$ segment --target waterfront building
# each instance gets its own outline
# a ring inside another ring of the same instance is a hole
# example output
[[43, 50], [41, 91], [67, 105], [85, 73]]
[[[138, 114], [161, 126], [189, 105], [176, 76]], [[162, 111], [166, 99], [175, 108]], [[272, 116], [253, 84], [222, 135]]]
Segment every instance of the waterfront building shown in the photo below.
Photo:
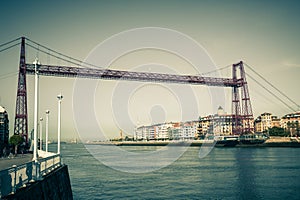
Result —
[[197, 121], [189, 121], [184, 123], [180, 122], [170, 122], [158, 124], [153, 124], [155, 125], [137, 127], [135, 130], [135, 139], [138, 140], [170, 140], [168, 139], [175, 140], [189, 140], [193, 139], [198, 136], [197, 135], [198, 126], [199, 122]]
[[222, 135], [231, 135], [232, 133], [232, 128], [233, 124], [232, 115], [226, 113], [222, 107], [220, 106], [218, 109], [217, 113], [214, 115], [210, 115], [203, 117], [199, 117], [199, 122], [198, 135], [202, 136], [207, 134]]
[[282, 119], [278, 118], [278, 117], [271, 114], [271, 113], [266, 112], [264, 113], [263, 113], [255, 119], [255, 131], [261, 133], [266, 132], [269, 128], [276, 127], [282, 127]]
[[148, 127], [148, 133], [147, 131], [148, 135], [148, 139], [151, 140], [155, 140], [156, 138], [156, 131], [155, 127], [151, 126]]
[[4, 154], [3, 153], [3, 149], [5, 148], [8, 148], [9, 132], [9, 121], [7, 111], [1, 105], [0, 108], [0, 155]]
[[182, 135], [182, 130], [181, 126], [182, 128], [182, 123], [180, 122], [175, 122], [177, 123], [173, 123], [173, 127], [169, 129], [168, 134], [169, 139], [172, 140], [180, 140]]
[[268, 130], [266, 129], [271, 128], [272, 122], [272, 114], [270, 113], [264, 112], [266, 113], [261, 114], [262, 127], [263, 131], [262, 132], [265, 130]]
[[194, 139], [197, 139], [198, 137], [199, 121], [198, 120], [194, 120], [196, 121], [192, 121], [192, 125], [193, 129], [192, 127], [192, 132]]
[[210, 114], [209, 116], [201, 117], [199, 117], [199, 122], [198, 133], [198, 137], [200, 137], [209, 133], [211, 123], [212, 119], [212, 117]]
[[[233, 127], [232, 129], [234, 123], [233, 118], [231, 114], [227, 114], [220, 105], [216, 114], [207, 116], [201, 117], [200, 116], [198, 120], [182, 122], [170, 122], [152, 125], [150, 126], [142, 126], [135, 129], [136, 140], [169, 140], [167, 139], [176, 140], [187, 140], [203, 138], [206, 134], [219, 135], [233, 135]], [[247, 124], [249, 122], [249, 126], [253, 129], [254, 124], [254, 120], [252, 119], [249, 121], [247, 120]], [[246, 122], [242, 122], [245, 124]], [[264, 120], [264, 114], [263, 117]]]
[[256, 118], [254, 122], [254, 128], [255, 132], [261, 132], [259, 133], [263, 132], [261, 117], [260, 116]]
[[271, 116], [271, 127], [281, 127], [281, 122], [280, 124], [281, 120], [281, 119], [276, 116]]
[[291, 136], [299, 135], [300, 130], [300, 111], [297, 112], [288, 114], [287, 114], [282, 117], [280, 123], [281, 127], [285, 129], [285, 130], [290, 132]]
[[287, 131], [290, 132], [291, 136], [295, 135], [299, 135], [300, 123], [300, 112], [297, 112], [284, 115], [281, 119], [276, 116], [274, 116], [270, 113], [264, 112], [266, 113], [263, 113], [255, 119], [255, 131], [258, 132], [262, 133], [267, 131], [269, 128], [278, 127], [284, 128], [286, 132]]
[[196, 136], [197, 138], [197, 134], [198, 122], [194, 121], [190, 121], [183, 123], [183, 125], [181, 127], [181, 135], [180, 139], [185, 140], [191, 140], [195, 138]]
[[173, 124], [172, 122], [170, 123], [165, 123], [159, 124], [155, 126], [156, 128], [156, 139], [161, 140], [165, 140], [169, 139], [169, 129], [172, 128], [173, 128]]
[[213, 131], [215, 135], [231, 135], [232, 133], [232, 116], [230, 115], [220, 115], [222, 116], [217, 115], [219, 116], [214, 116], [213, 123]]
[[140, 126], [142, 127], [138, 127], [135, 132], [136, 141], [137, 140], [142, 140], [147, 138], [148, 127], [146, 126]]
[[156, 124], [158, 125], [143, 126], [137, 127], [135, 130], [135, 140], [155, 140], [156, 138], [157, 133], [159, 128], [157, 127], [160, 125]]
[[267, 112], [263, 113], [255, 119], [255, 126], [254, 124], [255, 130], [256, 132], [260, 132], [261, 133], [266, 131], [270, 128], [272, 127], [272, 115], [273, 114]]

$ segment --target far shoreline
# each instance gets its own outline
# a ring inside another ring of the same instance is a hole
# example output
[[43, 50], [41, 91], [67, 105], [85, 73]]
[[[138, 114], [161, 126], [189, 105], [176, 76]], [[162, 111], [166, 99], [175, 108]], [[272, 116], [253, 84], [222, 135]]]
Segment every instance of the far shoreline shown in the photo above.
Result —
[[[207, 146], [211, 146], [215, 144], [211, 141], [205, 140], [190, 140], [184, 141], [170, 140], [166, 140], [164, 141], [103, 141], [105, 142], [97, 141], [85, 143], [82, 144], [87, 145], [105, 145], [126, 146], [200, 146], [204, 145]], [[287, 147], [300, 147], [300, 143], [298, 139], [294, 139], [289, 137], [271, 137], [268, 139], [263, 143], [261, 144], [238, 144], [233, 147]], [[215, 145], [217, 147], [225, 147], [220, 145], [219, 145]]]

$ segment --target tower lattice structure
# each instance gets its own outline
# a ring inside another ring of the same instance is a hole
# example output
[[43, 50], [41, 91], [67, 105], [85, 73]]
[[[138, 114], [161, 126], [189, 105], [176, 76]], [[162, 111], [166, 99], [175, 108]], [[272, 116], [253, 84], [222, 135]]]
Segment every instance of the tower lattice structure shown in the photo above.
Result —
[[26, 144], [28, 144], [28, 124], [27, 103], [27, 98], [26, 77], [26, 68], [25, 47], [25, 39], [23, 36], [21, 39], [21, 45], [20, 58], [19, 67], [18, 84], [17, 91], [16, 106], [15, 119], [14, 134], [22, 136], [25, 140]]
[[[233, 134], [238, 134], [251, 133], [254, 131], [253, 122], [253, 115], [251, 103], [246, 76], [243, 63], [242, 61], [236, 64], [233, 64], [232, 69], [232, 76], [233, 82], [235, 82], [234, 86], [232, 88], [232, 113], [233, 121], [232, 126]], [[239, 78], [237, 73], [239, 68], [240, 75]]]

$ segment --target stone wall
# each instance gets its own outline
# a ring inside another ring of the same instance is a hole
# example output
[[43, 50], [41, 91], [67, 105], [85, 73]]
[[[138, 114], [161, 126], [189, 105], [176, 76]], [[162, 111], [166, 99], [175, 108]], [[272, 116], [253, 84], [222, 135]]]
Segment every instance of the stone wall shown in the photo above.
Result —
[[28, 200], [33, 199], [37, 200], [38, 199], [49, 200], [56, 199], [54, 200], [65, 199], [73, 199], [68, 169], [67, 165], [63, 165], [49, 174], [44, 177], [43, 176], [43, 180], [34, 182], [26, 187], [19, 189], [18, 189], [16, 193], [5, 197], [2, 198], [4, 199], [19, 199]]

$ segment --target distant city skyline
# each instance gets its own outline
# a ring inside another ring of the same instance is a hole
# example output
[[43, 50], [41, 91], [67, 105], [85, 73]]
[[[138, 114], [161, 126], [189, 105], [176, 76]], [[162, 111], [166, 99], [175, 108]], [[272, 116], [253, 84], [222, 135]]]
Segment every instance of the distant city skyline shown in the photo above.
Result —
[[[0, 2], [3, 11], [0, 15], [0, 45], [23, 35], [53, 49], [84, 61], [96, 46], [113, 35], [136, 28], [149, 27], [160, 27], [177, 31], [189, 36], [204, 48], [215, 65], [221, 68], [238, 62], [242, 60], [248, 64], [296, 102], [300, 105], [300, 94], [297, 90], [300, 83], [300, 61], [299, 57], [300, 47], [300, 26], [298, 21], [300, 4], [296, 1], [275, 2], [271, 1], [225, 1], [221, 2], [203, 1], [187, 1], [183, 2], [170, 0], [161, 2], [121, 1], [108, 2], [100, 1], [64, 1], [38, 2], [30, 1]], [[162, 121], [180, 121], [182, 117], [180, 103], [164, 85], [145, 83], [138, 84], [125, 82], [124, 84], [132, 84], [141, 89], [127, 99], [129, 116], [134, 124], [139, 124]], [[55, 139], [57, 122], [57, 104], [56, 95], [61, 92], [64, 97], [62, 104], [62, 139], [72, 139], [78, 137], [75, 123], [73, 117], [73, 94], [76, 83], [76, 79], [70, 79], [47, 77], [40, 77], [40, 116], [45, 118], [45, 110], [50, 109], [50, 138]], [[189, 65], [182, 59], [169, 53], [152, 50], [141, 50], [124, 55], [116, 59], [110, 66], [121, 70], [146, 69], [152, 63], [151, 71], [163, 71], [165, 66], [171, 71], [191, 74], [196, 73], [189, 69]], [[19, 55], [20, 47], [0, 53], [0, 105], [6, 108], [10, 122], [10, 135], [13, 134]], [[112, 110], [107, 109], [113, 104], [108, 97], [116, 94], [112, 91], [118, 91], [118, 97], [122, 97], [122, 87], [110, 81], [98, 81], [97, 86], [95, 112], [108, 137], [115, 138], [119, 133], [120, 129], [130, 129], [134, 127], [120, 127], [114, 122]], [[272, 97], [247, 76], [254, 115], [254, 118], [264, 112], [269, 112], [280, 117], [292, 111]], [[204, 115], [214, 114], [218, 108], [212, 106], [208, 87], [192, 87], [191, 91], [202, 101], [197, 103], [200, 112], [193, 112], [188, 116], [184, 116], [184, 120], [192, 120]], [[33, 76], [27, 76], [29, 123], [29, 134], [33, 126]], [[27, 62], [32, 63], [35, 57], [40, 56], [41, 63], [66, 64], [46, 57], [28, 48]], [[225, 89], [226, 105], [222, 105], [227, 113], [231, 113], [231, 89]], [[221, 76], [230, 77], [231, 72], [229, 67], [226, 71], [221, 71]], [[246, 73], [251, 73], [246, 67]], [[157, 98], [162, 94], [162, 99]]]

